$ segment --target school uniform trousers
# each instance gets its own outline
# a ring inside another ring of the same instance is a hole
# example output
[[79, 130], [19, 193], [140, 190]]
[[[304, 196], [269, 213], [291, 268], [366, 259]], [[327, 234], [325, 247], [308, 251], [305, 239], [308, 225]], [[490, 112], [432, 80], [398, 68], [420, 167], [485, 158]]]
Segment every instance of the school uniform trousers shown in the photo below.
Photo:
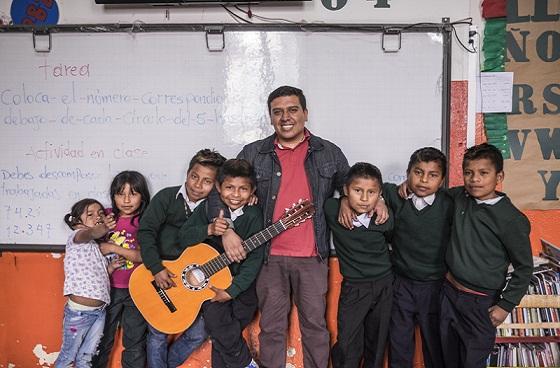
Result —
[[441, 306], [440, 329], [445, 368], [486, 368], [486, 362], [495, 342], [496, 329], [491, 322], [488, 310], [495, 303], [497, 295], [478, 295], [459, 290], [446, 280], [443, 286], [441, 300]]
[[383, 367], [384, 353], [389, 330], [389, 323], [392, 304], [393, 290], [393, 273], [378, 280], [372, 281], [357, 281], [343, 280], [338, 307], [338, 332], [337, 341], [331, 351], [331, 356], [333, 368], [359, 368], [363, 357], [363, 367], [368, 368]]
[[255, 288], [255, 283], [253, 282], [250, 287], [231, 300], [223, 303], [206, 301], [202, 306], [206, 330], [212, 341], [213, 346], [211, 356], [212, 368], [240, 368], [245, 367], [251, 362], [252, 358], [250, 351], [243, 337], [242, 333], [245, 328], [254, 318], [257, 308], [257, 300]]
[[409, 368], [413, 366], [413, 360], [415, 349], [414, 337], [416, 324], [421, 332], [424, 363], [426, 368], [444, 368], [441, 346], [439, 326], [440, 294], [443, 280], [425, 281], [413, 280], [397, 274], [395, 279], [393, 293], [393, 306], [391, 314], [390, 331], [390, 349], [389, 354], [390, 368]]

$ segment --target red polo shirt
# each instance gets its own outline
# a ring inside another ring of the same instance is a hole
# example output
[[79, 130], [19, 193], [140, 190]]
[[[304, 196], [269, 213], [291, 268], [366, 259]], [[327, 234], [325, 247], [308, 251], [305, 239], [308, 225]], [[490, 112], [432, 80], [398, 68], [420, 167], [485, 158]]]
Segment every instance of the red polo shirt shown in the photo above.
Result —
[[[289, 208], [300, 199], [312, 199], [311, 192], [307, 176], [305, 171], [304, 162], [308, 151], [310, 134], [306, 129], [304, 140], [293, 149], [281, 146], [277, 140], [275, 142], [275, 151], [279, 159], [281, 166], [281, 172], [273, 174], [281, 176], [280, 186], [275, 205], [273, 216], [274, 222], [278, 221], [284, 213], [286, 208]], [[312, 218], [308, 220], [296, 227], [289, 229], [272, 239], [270, 255], [300, 257], [309, 257], [317, 255], [313, 223]]]

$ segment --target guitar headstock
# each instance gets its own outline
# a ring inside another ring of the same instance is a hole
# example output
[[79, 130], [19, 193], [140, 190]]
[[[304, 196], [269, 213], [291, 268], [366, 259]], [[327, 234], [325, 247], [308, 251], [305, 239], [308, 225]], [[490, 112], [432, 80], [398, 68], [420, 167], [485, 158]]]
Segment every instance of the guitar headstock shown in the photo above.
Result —
[[282, 222], [286, 229], [297, 226], [313, 216], [315, 209], [313, 203], [308, 199], [300, 199], [298, 202], [294, 203], [291, 207], [286, 209], [284, 214], [280, 221]]

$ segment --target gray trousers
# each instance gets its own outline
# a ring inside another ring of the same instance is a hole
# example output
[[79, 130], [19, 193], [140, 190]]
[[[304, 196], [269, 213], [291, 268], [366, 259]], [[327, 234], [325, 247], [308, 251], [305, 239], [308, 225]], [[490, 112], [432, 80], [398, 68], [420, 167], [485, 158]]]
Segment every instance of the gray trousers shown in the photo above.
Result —
[[293, 300], [297, 308], [302, 339], [304, 363], [305, 368], [327, 368], [329, 359], [329, 333], [327, 328], [325, 315], [326, 307], [326, 296], [328, 284], [328, 265], [327, 261], [320, 262], [317, 257], [300, 257], [270, 256], [267, 264], [263, 265], [257, 280], [257, 294], [261, 313], [259, 341], [260, 349], [259, 358], [261, 367], [272, 368], [285, 368], [289, 314]]

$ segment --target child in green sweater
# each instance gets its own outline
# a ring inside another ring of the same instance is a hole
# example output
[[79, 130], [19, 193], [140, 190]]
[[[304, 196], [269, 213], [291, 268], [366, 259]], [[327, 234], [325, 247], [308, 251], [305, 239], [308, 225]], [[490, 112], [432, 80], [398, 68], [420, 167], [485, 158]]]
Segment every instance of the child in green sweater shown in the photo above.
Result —
[[351, 230], [341, 225], [338, 221], [340, 199], [330, 198], [325, 203], [325, 217], [333, 235], [333, 240], [338, 258], [343, 279], [338, 308], [338, 332], [337, 341], [333, 347], [331, 353], [333, 367], [359, 367], [362, 360], [365, 367], [382, 367], [387, 337], [392, 300], [392, 289], [393, 277], [388, 248], [387, 238], [393, 226], [393, 219], [390, 211], [388, 221], [380, 225], [375, 225], [375, 218], [368, 215], [380, 199], [382, 191], [382, 177], [378, 168], [368, 163], [356, 163], [348, 172], [345, 179], [344, 192], [350, 206], [358, 215]]
[[[209, 149], [204, 149], [197, 152], [190, 161], [184, 184], [162, 189], [152, 199], [139, 223], [138, 241], [141, 246], [142, 261], [154, 276], [154, 280], [159, 287], [166, 289], [177, 286], [174, 280], [181, 275], [174, 275], [163, 265], [162, 260], [173, 260], [180, 256], [186, 247], [178, 240], [179, 231], [187, 219], [209, 194], [214, 185], [218, 168], [224, 163], [225, 158], [217, 152]], [[168, 347], [167, 334], [157, 330], [153, 326], [148, 325], [147, 348], [147, 359], [148, 367], [176, 367], [182, 364], [194, 350], [204, 342], [206, 338], [203, 320], [198, 318], [185, 333], [181, 335]]]
[[399, 197], [397, 185], [387, 182], [383, 186], [384, 199], [395, 215], [395, 225], [391, 241], [392, 249], [391, 256], [395, 274], [393, 305], [391, 314], [389, 359], [391, 368], [411, 368], [413, 364], [415, 326], [419, 326], [421, 332], [424, 363], [427, 368], [443, 368], [443, 364], [439, 328], [439, 308], [441, 287], [446, 274], [445, 255], [450, 236], [453, 213], [453, 200], [441, 189], [446, 175], [447, 159], [441, 151], [432, 147], [425, 147], [417, 150], [411, 155], [407, 170], [407, 186], [411, 193], [405, 198]]
[[[486, 367], [486, 360], [495, 342], [496, 329], [519, 302], [527, 290], [533, 267], [529, 236], [530, 224], [526, 216], [516, 208], [505, 194], [496, 191], [496, 187], [504, 178], [503, 159], [500, 151], [492, 145], [484, 143], [467, 149], [463, 159], [463, 169], [464, 187], [457, 187], [449, 190], [455, 206], [451, 240], [445, 257], [449, 270], [442, 290], [440, 328], [445, 367]], [[510, 281], [505, 280], [510, 263], [513, 267]]]
[[[204, 318], [206, 330], [212, 340], [212, 367], [220, 368], [233, 367], [257, 367], [242, 334], [243, 329], [252, 321], [257, 309], [257, 300], [255, 286], [255, 280], [261, 268], [264, 257], [264, 248], [260, 247], [249, 253], [246, 259], [239, 263], [230, 264], [230, 268], [233, 278], [231, 285], [225, 290], [210, 286], [216, 295], [202, 305], [202, 314]], [[220, 199], [229, 209], [231, 219], [225, 219], [222, 209], [219, 216], [212, 223], [208, 224], [206, 203], [198, 207], [180, 230], [179, 237], [181, 243], [188, 247], [203, 242], [210, 244], [220, 253], [225, 253], [220, 238], [230, 226], [242, 239], [246, 239], [263, 229], [263, 214], [258, 206], [247, 206], [256, 189], [256, 175], [249, 162], [242, 159], [230, 159], [225, 162], [218, 172], [216, 187], [220, 195]]]

